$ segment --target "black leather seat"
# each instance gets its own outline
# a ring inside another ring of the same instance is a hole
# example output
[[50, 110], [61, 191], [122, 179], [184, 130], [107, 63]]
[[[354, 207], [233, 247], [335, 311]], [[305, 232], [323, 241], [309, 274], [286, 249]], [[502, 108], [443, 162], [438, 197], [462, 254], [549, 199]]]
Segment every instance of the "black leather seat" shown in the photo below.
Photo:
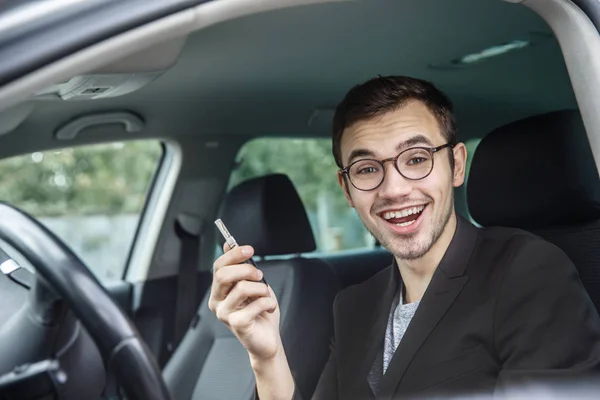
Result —
[[475, 152], [467, 185], [467, 199], [470, 212], [475, 221], [484, 226], [510, 226], [530, 231], [561, 248], [571, 259], [577, 268], [581, 279], [596, 307], [600, 310], [600, 180], [582, 121], [578, 111], [564, 110], [527, 118], [496, 129], [483, 139]]
[[[221, 218], [239, 243], [253, 245], [256, 256], [294, 255], [284, 259], [261, 261], [255, 260], [278, 297], [281, 313], [281, 333], [287, 356], [298, 387], [305, 398], [310, 398], [329, 355], [329, 345], [333, 330], [332, 312], [333, 300], [339, 289], [339, 282], [333, 270], [324, 262], [315, 258], [302, 258], [298, 254], [315, 250], [316, 246], [310, 224], [303, 206], [292, 184], [286, 176], [277, 174], [246, 181], [230, 191], [223, 206]], [[209, 309], [207, 294], [199, 309], [200, 321], [197, 326], [189, 330], [165, 368], [164, 376], [176, 400], [245, 400], [253, 398], [254, 376], [250, 368], [247, 353], [237, 340]]]

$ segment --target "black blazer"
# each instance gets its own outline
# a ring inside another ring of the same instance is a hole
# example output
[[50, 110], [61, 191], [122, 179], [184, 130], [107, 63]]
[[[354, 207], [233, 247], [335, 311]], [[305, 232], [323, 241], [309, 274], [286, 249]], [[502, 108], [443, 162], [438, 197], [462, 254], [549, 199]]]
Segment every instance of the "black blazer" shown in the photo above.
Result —
[[[330, 356], [313, 396], [313, 400], [394, 399], [473, 392], [491, 394], [526, 379], [548, 377], [552, 379], [597, 371], [600, 367], [600, 318], [581, 282], [573, 264], [563, 252], [555, 246], [527, 232], [506, 228], [477, 228], [461, 218], [451, 244], [438, 267], [404, 336], [385, 374], [376, 376], [383, 349], [383, 340], [392, 302], [400, 281], [398, 267], [394, 264], [363, 283], [343, 290], [336, 299], [333, 312], [335, 332]], [[368, 383], [376, 378], [378, 390]], [[303, 397], [296, 393], [296, 399]]]

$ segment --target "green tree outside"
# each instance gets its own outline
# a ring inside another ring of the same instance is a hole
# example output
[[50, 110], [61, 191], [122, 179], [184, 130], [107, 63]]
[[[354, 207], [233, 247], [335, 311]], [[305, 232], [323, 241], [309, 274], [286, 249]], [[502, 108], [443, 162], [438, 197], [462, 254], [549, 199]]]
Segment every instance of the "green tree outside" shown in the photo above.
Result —
[[[0, 200], [13, 204], [36, 217], [58, 217], [136, 215], [141, 212], [152, 177], [155, 172], [163, 150], [159, 142], [147, 140], [86, 146], [23, 155], [0, 161]], [[330, 139], [305, 139], [270, 138], [252, 140], [243, 147], [238, 157], [238, 165], [231, 175], [230, 186], [248, 179], [273, 173], [283, 173], [291, 178], [307, 210], [320, 251], [328, 251], [365, 246], [370, 240], [353, 210], [349, 208], [337, 181], [337, 168], [332, 155]]]
[[37, 217], [98, 214], [107, 215], [139, 213], [144, 203], [148, 186], [156, 169], [163, 150], [161, 145], [156, 141], [137, 141], [78, 147], [19, 156], [0, 161], [0, 200], [10, 203]]

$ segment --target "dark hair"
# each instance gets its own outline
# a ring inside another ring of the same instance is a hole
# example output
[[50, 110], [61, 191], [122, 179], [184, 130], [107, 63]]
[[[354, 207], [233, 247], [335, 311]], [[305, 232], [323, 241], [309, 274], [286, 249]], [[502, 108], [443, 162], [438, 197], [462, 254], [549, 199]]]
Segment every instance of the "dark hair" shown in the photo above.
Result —
[[[353, 87], [346, 95], [336, 109], [333, 120], [332, 145], [334, 158], [339, 167], [343, 168], [341, 156], [341, 141], [344, 130], [357, 122], [367, 120], [401, 108], [410, 100], [415, 100], [423, 102], [433, 114], [437, 120], [443, 136], [452, 145], [456, 144], [456, 123], [451, 102], [447, 96], [429, 82], [414, 78], [403, 76], [379, 76], [361, 84]], [[454, 163], [453, 153], [449, 152], [452, 168]]]

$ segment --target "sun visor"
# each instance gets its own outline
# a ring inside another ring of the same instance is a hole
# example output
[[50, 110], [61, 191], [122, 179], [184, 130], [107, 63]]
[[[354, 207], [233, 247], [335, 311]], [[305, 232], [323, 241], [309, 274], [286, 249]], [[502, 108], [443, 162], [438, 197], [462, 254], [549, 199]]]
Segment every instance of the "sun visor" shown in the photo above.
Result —
[[86, 75], [74, 77], [67, 81], [48, 88], [35, 94], [33, 99], [46, 100], [90, 100], [104, 98], [121, 96], [135, 91], [145, 86], [163, 73], [161, 72], [155, 72], [153, 73], [127, 74], [98, 74]]
[[39, 100], [89, 100], [121, 96], [138, 90], [155, 80], [175, 64], [183, 48], [187, 38], [183, 37], [162, 43], [127, 57], [84, 75], [76, 76], [64, 82], [56, 84], [36, 93], [33, 98]]

